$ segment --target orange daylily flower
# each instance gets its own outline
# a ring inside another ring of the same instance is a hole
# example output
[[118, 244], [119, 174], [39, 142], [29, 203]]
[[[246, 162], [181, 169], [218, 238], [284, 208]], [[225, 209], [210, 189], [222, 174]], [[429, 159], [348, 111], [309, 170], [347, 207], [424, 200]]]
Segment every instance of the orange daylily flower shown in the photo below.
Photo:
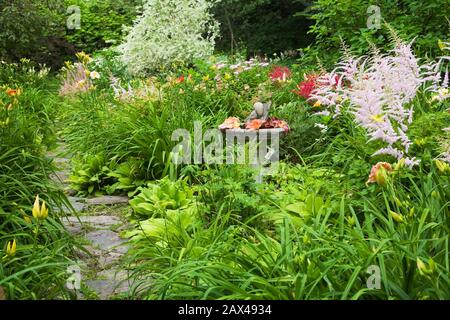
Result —
[[6, 94], [11, 97], [17, 96], [21, 94], [21, 93], [20, 89], [13, 89], [9, 88], [6, 90]]
[[393, 170], [392, 165], [386, 162], [378, 162], [377, 164], [372, 167], [368, 180], [365, 184], [373, 183], [377, 183], [382, 186], [385, 186], [387, 181], [387, 173], [392, 172]]
[[264, 124], [264, 120], [258, 119], [254, 119], [246, 123], [245, 128], [248, 129], [252, 130], [256, 130], [260, 129], [263, 124]]
[[229, 117], [231, 118], [227, 118], [219, 127], [219, 129], [223, 130], [230, 129], [235, 129], [240, 128], [240, 120], [236, 117]]

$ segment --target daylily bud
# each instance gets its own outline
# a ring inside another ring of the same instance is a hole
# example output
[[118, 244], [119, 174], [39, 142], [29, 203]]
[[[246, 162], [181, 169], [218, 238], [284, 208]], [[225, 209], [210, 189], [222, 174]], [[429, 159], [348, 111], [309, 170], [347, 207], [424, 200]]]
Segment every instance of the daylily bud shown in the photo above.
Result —
[[435, 189], [433, 192], [432, 190], [431, 196], [436, 199], [439, 199], [440, 198], [439, 194]]
[[41, 217], [42, 219], [46, 219], [48, 216], [48, 208], [46, 208], [46, 206], [45, 201], [44, 201], [41, 208]]
[[436, 269], [436, 265], [433, 259], [431, 258], [429, 258], [428, 263], [430, 272], [433, 273]]
[[384, 167], [380, 167], [380, 168], [375, 174], [375, 179], [378, 184], [378, 185], [382, 186], [386, 186], [388, 178], [386, 169]]
[[40, 210], [39, 199], [39, 195], [36, 196], [36, 197], [32, 211], [32, 214], [34, 218], [38, 219], [40, 216]]
[[355, 220], [353, 216], [351, 217], [350, 217], [347, 219], [348, 223], [350, 226], [354, 226], [355, 224]]
[[16, 252], [16, 241], [15, 239], [11, 241], [8, 241], [6, 248], [6, 254], [8, 257], [12, 257], [15, 256]]
[[436, 161], [435, 159], [435, 162], [436, 166], [441, 173], [444, 173], [450, 169], [450, 168], [449, 164], [446, 163], [442, 161], [437, 159]]
[[43, 203], [41, 207], [40, 206], [39, 197], [37, 194], [32, 211], [32, 214], [35, 219], [46, 219], [48, 216], [48, 208], [46, 207], [45, 200]]
[[305, 234], [303, 237], [303, 242], [304, 244], [308, 244], [311, 243], [311, 240], [309, 236]]
[[394, 200], [398, 207], [403, 207], [403, 203], [396, 197], [394, 197]]
[[400, 223], [404, 222], [404, 218], [403, 215], [402, 215], [390, 210], [390, 214], [393, 219], [397, 222]]
[[424, 276], [432, 274], [435, 268], [435, 264], [433, 260], [431, 259], [429, 259], [429, 267], [427, 267], [425, 263], [419, 258], [416, 259], [417, 265], [417, 269], [418, 267], [419, 273], [423, 276]]
[[426, 267], [425, 263], [419, 258], [417, 258], [416, 261], [418, 270], [421, 275], [425, 275], [427, 267], [426, 269]]
[[405, 158], [401, 158], [403, 159], [400, 159], [397, 163], [394, 168], [395, 171], [397, 171], [401, 169], [405, 166]]

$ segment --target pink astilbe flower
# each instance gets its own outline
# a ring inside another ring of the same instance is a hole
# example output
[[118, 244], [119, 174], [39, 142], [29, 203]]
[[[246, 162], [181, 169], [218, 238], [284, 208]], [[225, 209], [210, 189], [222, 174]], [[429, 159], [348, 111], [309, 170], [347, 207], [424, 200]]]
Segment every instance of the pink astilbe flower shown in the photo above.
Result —
[[[398, 160], [405, 159], [405, 165], [412, 167], [420, 162], [414, 158], [408, 158], [407, 154], [412, 143], [407, 134], [408, 128], [413, 120], [413, 107], [408, 105], [414, 98], [422, 84], [434, 78], [433, 65], [420, 65], [418, 60], [411, 51], [411, 44], [398, 43], [389, 55], [381, 55], [377, 53], [369, 57], [356, 59], [348, 55], [332, 73], [321, 77], [317, 81], [323, 84], [311, 97], [327, 107], [335, 116], [341, 112], [343, 102], [348, 102], [348, 111], [353, 114], [356, 123], [366, 129], [369, 136], [369, 141], [377, 140], [385, 142], [387, 146], [377, 151], [372, 155], [389, 155], [394, 157]], [[331, 79], [338, 79], [337, 83]]]
[[[436, 93], [432, 98], [432, 101], [438, 100], [439, 101], [443, 101], [450, 98], [449, 81], [448, 64], [450, 60], [450, 56], [442, 56], [439, 61], [436, 65], [434, 71], [436, 75], [434, 79], [433, 87], [432, 91]], [[444, 135], [439, 138], [441, 153], [438, 159], [439, 159], [450, 164], [450, 126], [443, 129]], [[450, 43], [441, 42], [440, 44], [442, 51], [450, 51]], [[445, 68], [445, 73], [441, 82], [440, 70], [444, 62], [448, 62]], [[450, 109], [447, 109], [447, 112], [450, 112]]]
[[58, 93], [62, 96], [71, 95], [83, 92], [87, 92], [93, 88], [93, 84], [91, 79], [89, 76], [89, 72], [84, 64], [80, 63], [76, 63], [69, 68], [65, 70], [66, 74], [62, 84]]

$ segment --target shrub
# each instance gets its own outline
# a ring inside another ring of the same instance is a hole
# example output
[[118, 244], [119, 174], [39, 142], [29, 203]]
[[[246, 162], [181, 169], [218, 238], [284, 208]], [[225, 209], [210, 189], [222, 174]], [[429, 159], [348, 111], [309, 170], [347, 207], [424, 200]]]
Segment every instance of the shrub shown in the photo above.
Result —
[[142, 0], [88, 0], [66, 0], [66, 6], [78, 6], [80, 9], [80, 29], [67, 30], [65, 37], [69, 42], [76, 46], [77, 50], [92, 53], [97, 50], [105, 48], [121, 41], [124, 35], [124, 26], [130, 26], [135, 18], [139, 7], [142, 3]]
[[[383, 21], [389, 23], [399, 34], [402, 39], [408, 42], [417, 37], [415, 45], [419, 52], [424, 53], [438, 54], [438, 48], [436, 44], [436, 39], [447, 39], [449, 27], [446, 18], [449, 12], [444, 9], [448, 5], [446, 0], [423, 1], [413, 0], [399, 1], [383, 0], [372, 3], [362, 0], [319, 0], [314, 2], [312, 19], [314, 23], [309, 32], [316, 36], [315, 50], [321, 57], [325, 57], [325, 51], [329, 61], [329, 54], [335, 52], [339, 49], [342, 40], [349, 45], [354, 52], [360, 55], [367, 52], [372, 44], [382, 47], [389, 43], [389, 29], [383, 26]], [[368, 29], [367, 22], [372, 14], [367, 12], [370, 5], [376, 5], [380, 8], [381, 20], [381, 29]]]
[[221, 38], [217, 40], [217, 48], [226, 52], [236, 53], [237, 50], [244, 50], [247, 54], [252, 55], [256, 54], [260, 55], [277, 53], [306, 46], [310, 43], [312, 37], [307, 35], [306, 33], [311, 23], [304, 15], [296, 14], [302, 12], [310, 1], [298, 0], [277, 1], [269, 0], [249, 0], [245, 1], [235, 0], [221, 0], [213, 9], [214, 15], [220, 23], [220, 30]]
[[53, 0], [49, 1], [39, 0], [9, 0], [0, 2], [0, 59], [12, 62], [16, 62], [23, 58], [28, 58], [34, 61], [47, 64], [52, 67], [60, 67], [67, 55], [72, 55], [76, 49], [63, 39], [65, 26], [64, 7], [64, 0]]
[[170, 68], [174, 65], [183, 65], [191, 63], [196, 59], [207, 57], [213, 53], [215, 40], [218, 26], [209, 11], [213, 3], [205, 0], [149, 0], [145, 3], [142, 15], [136, 21], [125, 41], [119, 48], [123, 60], [132, 74], [141, 74], [157, 70]]

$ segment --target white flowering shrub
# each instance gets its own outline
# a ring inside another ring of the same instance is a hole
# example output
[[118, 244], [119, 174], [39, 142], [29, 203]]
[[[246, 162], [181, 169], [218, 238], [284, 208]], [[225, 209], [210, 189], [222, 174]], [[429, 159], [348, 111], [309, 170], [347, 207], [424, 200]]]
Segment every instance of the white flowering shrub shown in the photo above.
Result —
[[125, 42], [118, 47], [122, 55], [122, 60], [126, 65], [131, 73], [136, 75], [148, 73], [153, 71], [167, 69], [173, 66], [184, 65], [199, 59], [210, 56], [213, 52], [215, 44], [215, 40], [218, 35], [219, 26], [209, 11], [217, 0], [146, 0], [142, 13], [129, 32]]

